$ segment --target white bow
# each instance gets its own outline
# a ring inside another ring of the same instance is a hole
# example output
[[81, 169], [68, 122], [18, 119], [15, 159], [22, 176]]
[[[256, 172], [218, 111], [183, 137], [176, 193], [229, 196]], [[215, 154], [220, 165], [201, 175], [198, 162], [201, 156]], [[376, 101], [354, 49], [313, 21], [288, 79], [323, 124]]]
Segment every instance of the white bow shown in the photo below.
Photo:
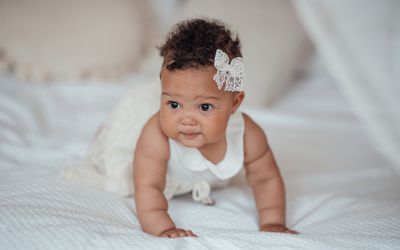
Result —
[[245, 73], [245, 65], [244, 61], [242, 57], [236, 57], [232, 59], [229, 65], [229, 56], [223, 50], [217, 49], [214, 60], [214, 65], [217, 71], [213, 78], [216, 81], [218, 89], [221, 89], [225, 82], [225, 91], [242, 91], [243, 87], [243, 80]]
[[194, 201], [201, 202], [206, 205], [212, 205], [215, 203], [213, 199], [210, 197], [211, 187], [209, 183], [203, 180], [198, 182], [193, 186], [192, 193], [192, 197]]

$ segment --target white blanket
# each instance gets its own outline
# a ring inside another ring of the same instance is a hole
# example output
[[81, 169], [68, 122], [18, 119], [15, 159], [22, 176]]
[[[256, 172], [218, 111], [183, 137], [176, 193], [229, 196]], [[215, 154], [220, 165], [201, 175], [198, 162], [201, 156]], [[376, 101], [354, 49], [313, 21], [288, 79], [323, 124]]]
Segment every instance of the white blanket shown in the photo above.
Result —
[[[181, 196], [170, 201], [169, 212], [178, 226], [189, 229], [198, 234], [197, 238], [168, 239], [155, 237], [142, 232], [135, 216], [133, 199], [123, 199], [82, 184], [58, 181], [56, 175], [60, 168], [75, 164], [81, 159], [90, 140], [100, 123], [120, 97], [132, 85], [90, 85], [76, 84], [38, 85], [16, 84], [10, 77], [1, 77], [0, 85], [0, 249], [263, 249], [400, 249], [400, 186], [399, 179], [373, 147], [359, 122], [348, 109], [348, 105], [324, 74], [303, 82], [272, 109], [248, 108], [243, 109], [265, 129], [284, 177], [287, 193], [287, 225], [302, 234], [296, 235], [258, 232], [257, 214], [251, 192], [240, 179], [234, 186], [212, 192], [217, 204], [207, 207], [192, 201], [190, 196]], [[134, 77], [129, 83], [143, 81], [143, 77]]]

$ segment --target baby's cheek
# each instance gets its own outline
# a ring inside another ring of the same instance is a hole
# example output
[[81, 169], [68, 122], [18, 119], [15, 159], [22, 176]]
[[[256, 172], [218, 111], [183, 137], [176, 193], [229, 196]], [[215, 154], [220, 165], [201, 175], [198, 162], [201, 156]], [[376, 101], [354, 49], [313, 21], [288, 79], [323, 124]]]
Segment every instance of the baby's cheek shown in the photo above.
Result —
[[175, 125], [171, 124], [168, 125], [170, 126], [168, 126], [166, 134], [169, 138], [176, 139], [176, 138], [178, 135], [178, 133]]
[[226, 126], [223, 125], [223, 122], [218, 122], [220, 123], [210, 123], [205, 126], [205, 133], [209, 140], [213, 140], [213, 141], [221, 139], [225, 134], [226, 130]]
[[163, 132], [164, 132], [166, 136], [171, 138], [175, 138], [177, 133], [176, 131], [177, 131], [176, 127], [177, 127], [175, 123], [169, 119], [162, 119], [160, 120], [161, 126], [161, 128]]

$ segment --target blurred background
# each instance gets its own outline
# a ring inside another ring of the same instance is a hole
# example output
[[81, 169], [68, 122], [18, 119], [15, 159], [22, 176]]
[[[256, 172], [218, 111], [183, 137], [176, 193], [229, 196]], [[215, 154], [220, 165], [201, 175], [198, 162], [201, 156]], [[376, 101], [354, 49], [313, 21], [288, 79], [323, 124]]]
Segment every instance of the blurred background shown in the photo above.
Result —
[[175, 23], [187, 18], [200, 17], [217, 18], [229, 25], [234, 32], [238, 34], [242, 42], [244, 56], [248, 65], [246, 78], [249, 101], [255, 104], [270, 104], [286, 90], [308, 62], [312, 51], [312, 45], [302, 25], [290, 0], [254, 1], [248, 3], [238, 0], [230, 1], [154, 0], [150, 1], [136, 0], [97, 1], [93, 0], [76, 1], [22, 0], [15, 1], [1, 0], [0, 13], [0, 57], [2, 70], [10, 72], [19, 79], [37, 82], [49, 82], [63, 80], [96, 80], [117, 82], [123, 77], [136, 72], [158, 75], [161, 63], [156, 46], [162, 43], [166, 34]]
[[201, 1], [189, 0], [116, 0], [110, 1], [100, 0], [0, 0], [0, 71], [3, 76], [11, 77], [15, 83], [44, 84], [49, 85], [61, 83], [80, 84], [99, 82], [117, 84], [133, 75], [158, 76], [161, 61], [156, 46], [160, 44], [173, 24], [186, 18], [203, 17], [217, 18], [226, 23], [238, 34], [242, 42], [243, 55], [247, 65], [247, 73], [245, 81], [246, 105], [268, 107], [284, 96], [305, 77], [315, 74], [323, 74], [334, 79], [334, 83], [349, 103], [349, 108], [356, 114], [380, 149], [393, 164], [400, 170], [400, 0], [339, 0], [335, 1], [321, 0], [292, 1], [288, 0], [205, 0]]

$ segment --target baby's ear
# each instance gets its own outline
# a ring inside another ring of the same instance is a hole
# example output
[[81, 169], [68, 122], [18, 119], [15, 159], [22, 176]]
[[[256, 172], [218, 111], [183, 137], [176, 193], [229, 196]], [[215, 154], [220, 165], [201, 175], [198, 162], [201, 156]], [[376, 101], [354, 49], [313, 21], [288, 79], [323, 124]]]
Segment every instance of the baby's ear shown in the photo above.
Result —
[[245, 93], [242, 91], [238, 92], [235, 92], [233, 98], [232, 114], [237, 110], [243, 101], [244, 97], [245, 97]]

